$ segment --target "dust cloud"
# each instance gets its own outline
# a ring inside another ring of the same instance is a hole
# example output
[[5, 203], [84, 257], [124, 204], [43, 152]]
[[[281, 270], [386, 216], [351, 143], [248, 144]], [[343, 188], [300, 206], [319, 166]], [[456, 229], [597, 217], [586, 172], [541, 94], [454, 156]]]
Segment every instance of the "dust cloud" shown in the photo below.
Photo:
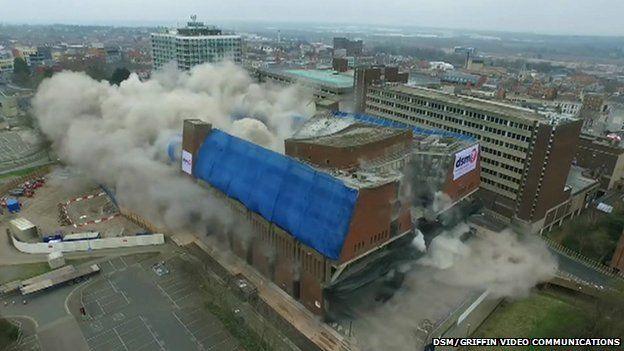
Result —
[[[452, 206], [452, 200], [441, 191], [441, 180], [445, 179], [449, 168], [441, 161], [417, 155], [405, 167], [400, 196], [402, 202], [411, 204], [413, 219], [421, 217], [442, 227], [442, 232], [426, 244], [423, 234], [417, 227], [410, 246], [417, 252], [426, 252], [420, 258], [404, 262], [380, 281], [370, 287], [367, 293], [354, 294], [356, 301], [349, 302], [354, 334], [360, 348], [365, 351], [386, 350], [390, 351], [413, 350], [422, 350], [427, 336], [438, 322], [448, 317], [450, 313], [466, 303], [470, 303], [487, 290], [487, 299], [502, 298], [520, 298], [528, 295], [535, 285], [553, 278], [557, 269], [557, 261], [540, 238], [530, 235], [520, 235], [508, 229], [498, 233], [482, 230], [475, 235], [466, 222], [472, 211], [469, 206]], [[392, 287], [397, 275], [403, 277], [399, 288]], [[391, 296], [386, 299], [379, 296]]]
[[434, 276], [435, 280], [459, 287], [483, 289], [489, 291], [492, 297], [525, 297], [533, 286], [554, 277], [557, 267], [557, 261], [540, 239], [534, 236], [517, 234], [510, 230], [506, 230], [498, 233], [488, 231], [482, 232], [478, 236], [465, 241], [461, 241], [461, 234], [468, 231], [467, 225], [461, 224], [451, 230], [433, 239], [427, 255], [415, 263], [417, 264], [436, 267], [440, 270]]
[[477, 236], [465, 239], [469, 228], [464, 222], [432, 239], [425, 256], [401, 267], [400, 271], [406, 275], [401, 288], [385, 303], [374, 302], [367, 308], [359, 311], [354, 321], [356, 337], [363, 350], [413, 350], [422, 349], [423, 336], [418, 332], [425, 324], [433, 325], [469, 299], [478, 296], [485, 291], [489, 292], [488, 298], [520, 298], [528, 295], [533, 286], [554, 277], [558, 263], [538, 237], [519, 235], [509, 230], [498, 233], [484, 232]]
[[279, 152], [283, 152], [283, 140], [293, 133], [293, 117], [308, 117], [313, 114], [312, 93], [299, 86], [281, 87], [257, 84], [243, 69], [229, 62], [200, 65], [189, 72], [179, 72], [171, 67], [155, 73], [151, 80], [141, 81], [135, 74], [118, 86], [112, 86], [107, 82], [94, 80], [82, 73], [62, 72], [42, 82], [33, 100], [33, 111], [40, 128], [62, 160], [88, 177], [115, 189], [120, 204], [172, 230], [191, 228], [203, 232], [209, 227], [229, 225], [230, 216], [224, 206], [206, 191], [181, 175], [177, 165], [167, 165], [167, 143], [181, 133], [183, 119], [197, 118], [210, 123], [215, 127]]

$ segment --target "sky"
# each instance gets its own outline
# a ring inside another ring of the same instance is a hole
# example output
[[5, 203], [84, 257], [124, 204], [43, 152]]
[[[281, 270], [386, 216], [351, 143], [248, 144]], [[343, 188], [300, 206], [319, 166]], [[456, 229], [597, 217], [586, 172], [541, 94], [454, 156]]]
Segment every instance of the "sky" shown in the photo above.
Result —
[[197, 14], [199, 20], [216, 23], [233, 21], [295, 22], [400, 25], [443, 28], [557, 34], [624, 36], [624, 0], [312, 0], [118, 0], [0, 0], [0, 22], [7, 23], [133, 24], [140, 25], [182, 23], [192, 14]]

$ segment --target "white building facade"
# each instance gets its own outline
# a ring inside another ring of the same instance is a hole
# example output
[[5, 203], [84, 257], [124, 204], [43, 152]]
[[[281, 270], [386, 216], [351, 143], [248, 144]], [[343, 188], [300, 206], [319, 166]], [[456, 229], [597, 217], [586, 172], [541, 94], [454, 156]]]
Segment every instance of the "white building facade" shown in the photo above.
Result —
[[225, 35], [218, 29], [206, 26], [201, 22], [189, 22], [186, 27], [164, 33], [152, 33], [151, 36], [153, 60], [153, 67], [155, 70], [159, 69], [170, 62], [175, 62], [179, 70], [189, 70], [194, 66], [209, 62], [218, 62], [224, 60], [229, 60], [236, 63], [242, 63], [242, 38], [238, 35]]

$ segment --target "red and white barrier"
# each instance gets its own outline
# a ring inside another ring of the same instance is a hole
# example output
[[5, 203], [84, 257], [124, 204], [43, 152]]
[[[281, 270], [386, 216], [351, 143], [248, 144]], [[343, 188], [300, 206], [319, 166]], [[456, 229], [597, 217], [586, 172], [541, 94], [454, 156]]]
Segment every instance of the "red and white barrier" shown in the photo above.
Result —
[[74, 223], [73, 226], [74, 227], [76, 228], [93, 224], [95, 224], [110, 220], [120, 216], [120, 214], [119, 213], [106, 217], [101, 218], [94, 220], [88, 221], [83, 223], [77, 224]]
[[101, 192], [97, 194], [84, 195], [84, 196], [74, 198], [67, 201], [66, 204], [67, 205], [71, 204], [72, 202], [76, 202], [90, 199], [106, 195], [106, 193], [105, 192]]

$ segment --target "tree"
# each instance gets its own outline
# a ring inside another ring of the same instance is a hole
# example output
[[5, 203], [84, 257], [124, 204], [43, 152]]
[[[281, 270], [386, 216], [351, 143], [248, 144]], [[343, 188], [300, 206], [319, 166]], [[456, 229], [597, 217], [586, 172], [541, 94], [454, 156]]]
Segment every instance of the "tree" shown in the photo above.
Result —
[[107, 79], [108, 74], [107, 73], [106, 65], [102, 60], [98, 59], [93, 59], [86, 63], [85, 73], [93, 79], [99, 81]]
[[130, 76], [130, 72], [127, 68], [123, 67], [124, 68], [117, 68], [113, 73], [110, 79], [109, 80], [110, 83], [114, 85], [119, 85], [122, 81], [126, 80]]
[[34, 87], [38, 87], [41, 82], [47, 78], [51, 78], [54, 74], [54, 71], [52, 67], [44, 67], [42, 71], [35, 74], [34, 79]]
[[27, 63], [24, 59], [20, 57], [16, 57], [14, 60], [13, 81], [18, 84], [23, 85], [28, 85], [30, 82], [30, 69]]

